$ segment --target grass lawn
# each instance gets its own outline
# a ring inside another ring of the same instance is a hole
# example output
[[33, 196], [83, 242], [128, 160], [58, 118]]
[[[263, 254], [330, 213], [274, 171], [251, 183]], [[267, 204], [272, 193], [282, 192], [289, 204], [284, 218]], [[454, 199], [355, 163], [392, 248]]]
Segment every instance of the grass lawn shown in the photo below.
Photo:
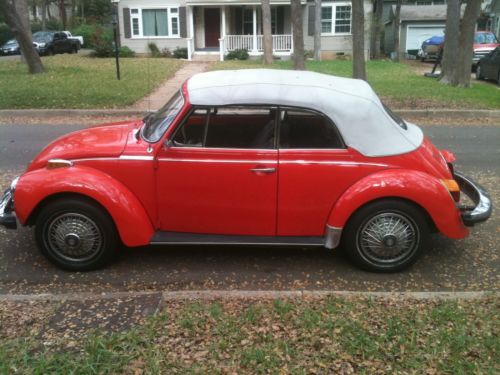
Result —
[[48, 345], [35, 330], [26, 328], [25, 334], [0, 339], [0, 373], [73, 374], [113, 373], [148, 374], [176, 373], [215, 374], [229, 373], [248, 374], [307, 374], [356, 373], [367, 374], [408, 373], [491, 374], [498, 373], [500, 364], [499, 315], [499, 302], [495, 297], [465, 301], [424, 301], [401, 299], [387, 299], [353, 298], [330, 298], [310, 300], [246, 300], [203, 302], [183, 302], [167, 301], [163, 312], [147, 321], [143, 326], [109, 336], [98, 332], [69, 344], [68, 332], [55, 336], [56, 344]]
[[36, 75], [28, 75], [26, 66], [19, 61], [0, 61], [0, 109], [45, 108], [105, 108], [120, 107], [130, 105], [150, 92], [159, 84], [174, 74], [182, 64], [181, 60], [171, 59], [120, 58], [121, 70], [121, 81], [116, 80], [115, 62], [113, 58], [105, 59], [71, 55], [57, 55], [52, 57], [44, 57], [42, 61], [47, 70], [46, 74]]
[[[494, 84], [477, 83], [472, 80], [472, 87], [468, 89], [455, 88], [441, 84], [434, 79], [425, 77], [406, 64], [387, 61], [368, 61], [367, 66], [368, 81], [377, 93], [390, 106], [396, 109], [458, 108], [463, 109], [500, 109], [500, 89]], [[347, 77], [352, 77], [352, 62], [336, 60], [319, 62], [311, 61], [306, 62], [306, 69], [313, 71]], [[212, 66], [212, 70], [227, 69], [261, 68], [265, 66], [260, 61], [230, 61], [220, 62]], [[283, 69], [291, 69], [291, 61], [277, 61], [270, 68]], [[428, 64], [429, 72], [432, 66]]]

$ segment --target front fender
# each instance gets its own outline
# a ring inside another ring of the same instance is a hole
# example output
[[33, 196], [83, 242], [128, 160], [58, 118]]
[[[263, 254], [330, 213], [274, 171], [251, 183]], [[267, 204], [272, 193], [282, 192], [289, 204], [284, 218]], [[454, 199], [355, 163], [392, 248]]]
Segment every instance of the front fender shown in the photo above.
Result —
[[154, 232], [154, 228], [144, 208], [135, 195], [121, 183], [107, 174], [92, 168], [84, 166], [73, 166], [68, 168], [48, 169], [43, 168], [22, 175], [16, 187], [14, 199], [16, 215], [21, 224], [25, 225], [29, 217], [43, 200], [54, 195], [64, 193], [72, 193], [81, 195], [91, 198], [104, 207], [113, 219], [123, 243], [128, 246], [148, 245]]
[[327, 224], [332, 227], [343, 228], [352, 214], [362, 206], [372, 201], [383, 198], [401, 198], [414, 202], [427, 212], [440, 232], [449, 237], [456, 239], [466, 237], [469, 232], [463, 223], [459, 211], [447, 190], [437, 178], [422, 172], [411, 170], [391, 169], [370, 175], [360, 180], [348, 189], [344, 193], [331, 210]]

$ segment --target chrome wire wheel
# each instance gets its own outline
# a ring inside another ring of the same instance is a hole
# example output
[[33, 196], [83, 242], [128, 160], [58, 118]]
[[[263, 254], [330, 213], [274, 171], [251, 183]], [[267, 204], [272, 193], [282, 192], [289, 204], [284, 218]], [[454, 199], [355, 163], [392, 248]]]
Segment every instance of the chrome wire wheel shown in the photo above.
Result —
[[46, 225], [46, 229], [44, 232], [44, 241], [47, 247], [54, 255], [67, 261], [78, 262], [84, 262], [90, 260], [95, 257], [102, 251], [104, 243], [102, 232], [94, 220], [80, 213], [63, 213], [50, 220]]
[[357, 241], [357, 246], [360, 254], [367, 262], [378, 265], [389, 265], [401, 263], [410, 258], [418, 250], [420, 239], [420, 233], [417, 224], [409, 217], [400, 213], [394, 212], [383, 212], [367, 219], [359, 228], [356, 235]]

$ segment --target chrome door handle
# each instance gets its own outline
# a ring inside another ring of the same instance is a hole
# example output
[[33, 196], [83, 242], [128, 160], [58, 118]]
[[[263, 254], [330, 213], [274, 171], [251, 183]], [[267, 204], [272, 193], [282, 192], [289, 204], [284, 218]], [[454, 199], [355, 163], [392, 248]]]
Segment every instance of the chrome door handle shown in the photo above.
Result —
[[276, 171], [276, 168], [252, 168], [251, 171], [255, 173], [264, 173], [268, 174], [277, 172]]

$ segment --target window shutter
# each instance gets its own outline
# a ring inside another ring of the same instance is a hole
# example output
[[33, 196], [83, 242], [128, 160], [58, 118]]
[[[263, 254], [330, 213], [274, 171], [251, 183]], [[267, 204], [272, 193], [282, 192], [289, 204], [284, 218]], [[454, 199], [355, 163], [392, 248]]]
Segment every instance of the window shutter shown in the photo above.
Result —
[[186, 7], [179, 7], [179, 11], [180, 35], [181, 38], [187, 38], [187, 22], [186, 11]]
[[131, 37], [131, 27], [130, 12], [130, 8], [123, 8], [123, 18], [124, 34], [125, 38], [130, 39]]
[[310, 36], [314, 36], [314, 32], [315, 14], [315, 5], [310, 5], [308, 8], [308, 35]]

